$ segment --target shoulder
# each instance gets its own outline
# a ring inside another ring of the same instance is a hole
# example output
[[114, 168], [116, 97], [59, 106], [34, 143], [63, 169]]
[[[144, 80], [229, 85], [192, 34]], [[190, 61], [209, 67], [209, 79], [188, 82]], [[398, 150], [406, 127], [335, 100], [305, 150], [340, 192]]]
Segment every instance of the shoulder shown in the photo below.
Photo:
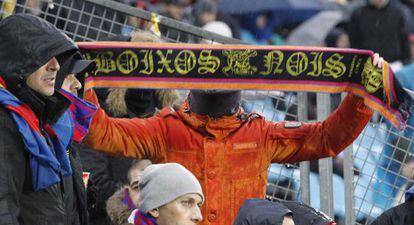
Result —
[[171, 107], [164, 107], [157, 115], [158, 117], [165, 118], [170, 117], [179, 118], [178, 113]]
[[16, 128], [15, 124], [10, 113], [11, 112], [1, 106], [0, 107], [0, 132], [9, 131], [10, 129], [18, 131], [16, 129]]

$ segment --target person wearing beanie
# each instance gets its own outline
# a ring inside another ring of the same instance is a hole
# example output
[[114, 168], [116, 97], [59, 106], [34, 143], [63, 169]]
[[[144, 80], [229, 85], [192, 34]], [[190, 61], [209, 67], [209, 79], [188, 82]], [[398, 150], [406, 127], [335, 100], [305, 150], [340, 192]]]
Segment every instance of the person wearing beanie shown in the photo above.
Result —
[[[81, 199], [74, 195], [78, 190], [74, 183], [78, 172], [73, 163], [68, 149], [76, 133], [75, 122], [70, 112], [71, 100], [58, 90], [68, 73], [59, 73], [65, 63], [79, 50], [73, 41], [51, 24], [42, 19], [32, 15], [24, 14], [13, 14], [0, 22], [0, 153], [0, 223], [14, 225], [24, 224], [37, 225], [43, 224], [70, 225], [88, 224], [86, 210], [80, 209]], [[83, 190], [83, 185], [78, 186]]]
[[[292, 163], [337, 155], [350, 144], [354, 141], [369, 121], [373, 113], [364, 103], [363, 99], [350, 93], [337, 109], [323, 122], [304, 123], [300, 122], [276, 122], [268, 121], [262, 116], [256, 113], [246, 114], [240, 104], [242, 92], [233, 90], [190, 90], [188, 96], [177, 110], [170, 108], [165, 108], [156, 115], [146, 119], [122, 119], [110, 118], [102, 109], [98, 109], [94, 116], [86, 143], [90, 147], [109, 154], [140, 159], [145, 158], [157, 163], [176, 162], [188, 168], [199, 180], [203, 188], [207, 203], [202, 208], [203, 215], [206, 219], [202, 223], [203, 225], [216, 224], [231, 224], [244, 200], [248, 198], [264, 198], [267, 180], [267, 169], [271, 163]], [[98, 104], [97, 98], [92, 92], [88, 92], [85, 99]], [[381, 68], [382, 60], [376, 53], [373, 59], [373, 64]]]
[[204, 201], [204, 197], [201, 186], [196, 177], [182, 165], [175, 163], [167, 163], [165, 164], [156, 164], [148, 166], [143, 172], [139, 183], [140, 197], [140, 204], [139, 209], [134, 211], [129, 218], [129, 222], [135, 225], [153, 224], [162, 225], [181, 224], [179, 225], [190, 224], [199, 224], [203, 219], [200, 208]]

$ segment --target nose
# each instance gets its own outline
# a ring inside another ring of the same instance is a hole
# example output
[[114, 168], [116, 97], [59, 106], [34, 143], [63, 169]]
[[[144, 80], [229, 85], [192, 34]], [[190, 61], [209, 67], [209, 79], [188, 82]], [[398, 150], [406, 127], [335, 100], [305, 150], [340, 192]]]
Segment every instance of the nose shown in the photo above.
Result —
[[202, 221], [203, 219], [200, 208], [199, 207], [195, 207], [194, 211], [193, 212], [192, 221], [197, 224], [198, 223]]
[[81, 89], [82, 87], [82, 85], [80, 81], [75, 77], [74, 76], [74, 81], [72, 87], [74, 89], [77, 91]]
[[55, 58], [57, 57], [53, 57], [48, 63], [47, 65], [47, 69], [50, 71], [56, 72], [60, 70], [60, 65], [57, 59]]

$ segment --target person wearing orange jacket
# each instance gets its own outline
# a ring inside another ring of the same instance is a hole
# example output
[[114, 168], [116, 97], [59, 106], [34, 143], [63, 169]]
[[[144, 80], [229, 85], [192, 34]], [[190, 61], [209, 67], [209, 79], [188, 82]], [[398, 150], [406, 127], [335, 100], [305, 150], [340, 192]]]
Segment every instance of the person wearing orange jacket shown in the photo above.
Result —
[[[155, 116], [144, 119], [137, 118], [129, 119], [110, 118], [102, 109], [98, 110], [94, 116], [86, 144], [93, 148], [110, 154], [141, 159], [146, 158], [156, 163], [175, 162], [181, 164], [191, 171], [200, 181], [206, 198], [202, 211], [204, 219], [201, 225], [222, 225], [231, 224], [244, 200], [250, 198], [264, 198], [267, 178], [267, 169], [271, 163], [290, 163], [321, 158], [336, 155], [353, 142], [368, 123], [373, 113], [364, 103], [362, 98], [349, 94], [340, 105], [325, 121], [312, 123], [298, 122], [268, 122], [260, 115], [255, 113], [246, 115], [240, 105], [241, 91], [191, 90], [187, 98], [176, 112], [171, 108], [165, 108]], [[382, 67], [382, 59], [376, 53], [373, 59], [375, 66]], [[96, 103], [93, 92], [87, 92], [86, 99]]]

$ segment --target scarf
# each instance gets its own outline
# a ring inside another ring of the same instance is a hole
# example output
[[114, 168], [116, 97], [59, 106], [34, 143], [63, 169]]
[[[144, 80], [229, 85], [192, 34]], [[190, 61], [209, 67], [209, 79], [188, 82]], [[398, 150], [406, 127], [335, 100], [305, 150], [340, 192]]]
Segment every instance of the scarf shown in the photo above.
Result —
[[97, 109], [94, 105], [79, 98], [71, 93], [61, 89], [59, 92], [71, 101], [71, 106], [70, 104], [69, 110], [74, 121], [74, 127], [75, 131], [73, 137], [73, 141], [80, 144], [86, 135], [89, 129], [90, 124], [92, 120], [93, 116]]
[[143, 213], [143, 212], [139, 210], [135, 210], [134, 217], [134, 225], [157, 225], [157, 224], [156, 220], [146, 213]]
[[215, 89], [219, 90], [271, 90], [307, 92], [322, 92], [333, 93], [348, 92], [364, 98], [364, 103], [369, 107], [379, 112], [395, 126], [400, 129], [405, 128], [407, 118], [414, 112], [412, 99], [402, 88], [389, 66], [385, 61], [382, 69], [375, 67], [372, 61], [374, 52], [365, 50], [326, 48], [314, 48], [283, 46], [216, 45], [157, 43], [88, 42], [78, 44], [82, 53], [89, 59], [95, 60], [97, 67], [93, 75], [86, 79], [85, 90], [95, 87], [150, 88], [202, 89], [207, 90]]
[[129, 211], [130, 210], [132, 210], [136, 209], [136, 207], [133, 202], [129, 194], [129, 189], [127, 188], [125, 188], [124, 191], [125, 194], [123, 199], [123, 203], [127, 206], [128, 206]]
[[[37, 191], [46, 188], [61, 181], [60, 176], [68, 176], [72, 175], [72, 170], [67, 152], [67, 149], [75, 136], [80, 141], [87, 132], [88, 126], [92, 117], [89, 113], [93, 113], [93, 110], [85, 110], [84, 106], [89, 104], [79, 99], [75, 99], [71, 106], [71, 110], [67, 110], [53, 125], [47, 123], [40, 127], [38, 118], [28, 105], [22, 102], [6, 89], [4, 81], [0, 77], [0, 104], [9, 111], [23, 140], [25, 148], [29, 155], [29, 161], [32, 177], [33, 190]], [[78, 121], [77, 116], [82, 116]]]

